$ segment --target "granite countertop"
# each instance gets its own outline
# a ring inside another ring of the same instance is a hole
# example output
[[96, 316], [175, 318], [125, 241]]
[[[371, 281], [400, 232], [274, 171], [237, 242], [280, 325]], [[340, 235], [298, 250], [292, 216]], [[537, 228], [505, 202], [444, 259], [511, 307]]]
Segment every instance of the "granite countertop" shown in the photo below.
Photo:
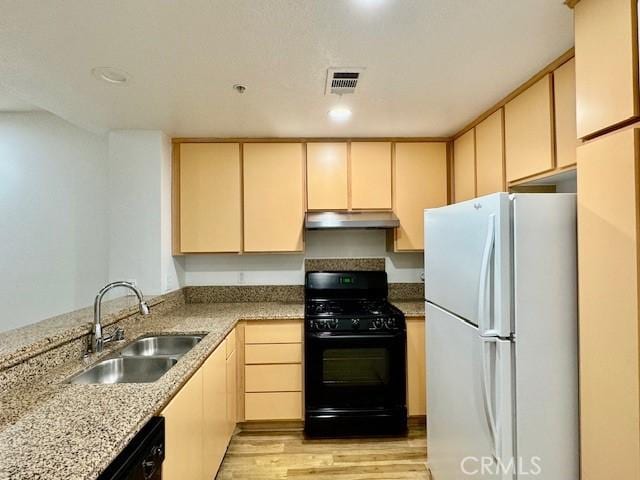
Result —
[[[51, 371], [41, 380], [0, 393], [0, 479], [66, 479], [95, 479], [151, 417], [161, 411], [171, 398], [221, 342], [239, 320], [298, 319], [305, 315], [302, 302], [290, 303], [264, 302], [260, 303], [219, 303], [182, 305], [156, 318], [131, 320], [125, 324], [128, 342], [143, 335], [175, 333], [186, 334], [206, 334], [202, 341], [179, 360], [177, 364], [156, 382], [143, 384], [87, 385], [71, 385], [63, 382], [96, 361], [96, 355], [87, 362], [81, 359], [70, 361]], [[393, 301], [408, 316], [424, 316], [423, 301]], [[100, 356], [107, 356], [122, 345], [109, 346]]]
[[[282, 319], [303, 318], [303, 303], [218, 304], [186, 304], [152, 320], [143, 319], [126, 326], [128, 342], [142, 335], [164, 333], [198, 334], [207, 333], [206, 337], [156, 382], [143, 384], [87, 385], [74, 385], [63, 383], [69, 376], [87, 367], [81, 359], [67, 363], [49, 373], [44, 381], [0, 394], [0, 479], [75, 479], [95, 479], [151, 417], [159, 412], [223, 339], [239, 320]], [[107, 355], [120, 346], [113, 346], [101, 356]]]
[[401, 310], [405, 315], [407, 317], [423, 317], [425, 314], [425, 307], [423, 299], [414, 299], [410, 300], [391, 300], [391, 303]]

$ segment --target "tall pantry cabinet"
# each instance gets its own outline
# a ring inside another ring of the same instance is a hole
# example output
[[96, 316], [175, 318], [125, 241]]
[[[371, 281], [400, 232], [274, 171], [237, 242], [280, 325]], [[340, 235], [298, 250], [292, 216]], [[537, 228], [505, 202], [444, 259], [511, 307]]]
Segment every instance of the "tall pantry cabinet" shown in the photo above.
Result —
[[639, 239], [640, 217], [638, 192], [640, 147], [638, 125], [631, 125], [638, 118], [638, 86], [637, 5], [635, 0], [582, 0], [575, 5], [575, 55], [577, 135], [585, 142], [577, 148], [578, 190], [580, 384], [581, 470], [584, 480], [640, 478], [640, 368]]

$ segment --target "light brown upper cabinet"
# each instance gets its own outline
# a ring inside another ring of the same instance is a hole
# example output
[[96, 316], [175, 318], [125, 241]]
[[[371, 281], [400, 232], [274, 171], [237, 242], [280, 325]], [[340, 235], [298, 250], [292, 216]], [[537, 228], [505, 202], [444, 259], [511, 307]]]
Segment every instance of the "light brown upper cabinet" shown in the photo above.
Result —
[[562, 168], [576, 164], [576, 150], [577, 144], [576, 121], [575, 65], [575, 60], [571, 59], [554, 71], [554, 91], [556, 146], [556, 157], [557, 167]]
[[551, 75], [548, 74], [505, 105], [505, 148], [507, 181], [510, 182], [551, 170], [555, 167], [553, 133], [552, 88]]
[[577, 120], [577, 135], [580, 139], [639, 115], [638, 98], [636, 16], [636, 0], [581, 0], [574, 8], [576, 66]]
[[351, 209], [392, 209], [391, 178], [391, 142], [352, 142], [350, 156], [351, 172]]
[[243, 145], [244, 207], [244, 251], [249, 252], [278, 252], [303, 251], [304, 193], [304, 166], [303, 145], [299, 143], [248, 143]]
[[347, 143], [307, 143], [307, 210], [344, 210], [348, 209]]
[[458, 202], [470, 199], [476, 197], [475, 156], [475, 130], [471, 129], [454, 141], [454, 152], [453, 156], [454, 172], [454, 202]]
[[424, 246], [424, 226], [423, 213], [424, 209], [446, 205], [447, 201], [447, 147], [445, 142], [431, 143], [416, 142], [412, 143], [395, 143], [395, 156], [393, 164], [394, 196], [394, 210], [400, 221], [400, 227], [395, 230], [395, 251], [409, 251], [422, 250]]
[[184, 143], [179, 146], [180, 177], [180, 251], [185, 253], [192, 252], [239, 252], [241, 248], [241, 177], [240, 148], [238, 143]]
[[499, 109], [477, 125], [475, 129], [476, 153], [476, 168], [477, 196], [485, 195], [497, 192], [505, 191], [504, 166], [504, 139], [503, 116], [503, 109]]

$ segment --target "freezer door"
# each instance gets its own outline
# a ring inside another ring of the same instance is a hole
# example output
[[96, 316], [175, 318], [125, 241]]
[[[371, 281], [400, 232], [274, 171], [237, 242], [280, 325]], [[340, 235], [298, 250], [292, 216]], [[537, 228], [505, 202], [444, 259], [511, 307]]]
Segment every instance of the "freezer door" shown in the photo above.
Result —
[[449, 206], [425, 211], [425, 288], [426, 300], [461, 317], [480, 328], [482, 335], [508, 337], [512, 334], [510, 307], [510, 196], [505, 193], [498, 193]]
[[428, 401], [427, 423], [428, 462], [435, 480], [458, 480], [462, 478], [510, 480], [514, 478], [513, 455], [513, 431], [511, 342], [498, 339], [481, 338], [477, 328], [432, 304], [426, 303], [426, 315], [428, 319], [427, 348], [429, 371], [427, 382]]

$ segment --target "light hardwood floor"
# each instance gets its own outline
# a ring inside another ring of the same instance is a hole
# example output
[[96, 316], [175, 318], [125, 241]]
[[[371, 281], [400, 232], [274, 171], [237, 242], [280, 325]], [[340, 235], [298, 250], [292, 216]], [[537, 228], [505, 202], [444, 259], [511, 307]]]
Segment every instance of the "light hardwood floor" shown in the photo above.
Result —
[[240, 432], [233, 437], [216, 480], [242, 479], [247, 480], [307, 479], [322, 480], [353, 480], [386, 479], [391, 480], [422, 479], [429, 480], [429, 475], [426, 463], [426, 434], [424, 428], [412, 428], [408, 436], [403, 438], [341, 439], [319, 440], [306, 440], [301, 432], [266, 433], [262, 432]]

